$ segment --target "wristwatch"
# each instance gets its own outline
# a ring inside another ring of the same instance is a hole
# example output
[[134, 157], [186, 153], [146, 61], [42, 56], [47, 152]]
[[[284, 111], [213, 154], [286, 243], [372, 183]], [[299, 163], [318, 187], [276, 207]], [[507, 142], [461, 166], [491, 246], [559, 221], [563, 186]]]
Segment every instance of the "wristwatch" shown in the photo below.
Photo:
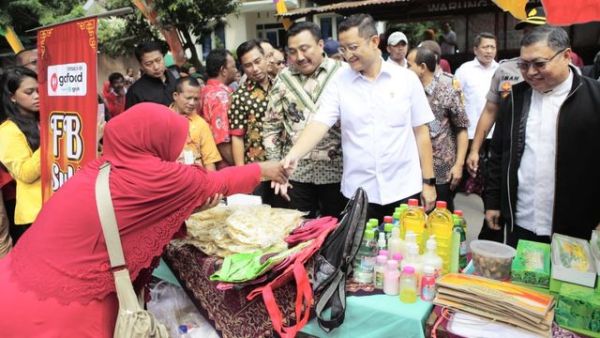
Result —
[[436, 184], [436, 178], [434, 177], [432, 178], [423, 178], [422, 182], [424, 183], [422, 184], [426, 184], [431, 186], [435, 186]]

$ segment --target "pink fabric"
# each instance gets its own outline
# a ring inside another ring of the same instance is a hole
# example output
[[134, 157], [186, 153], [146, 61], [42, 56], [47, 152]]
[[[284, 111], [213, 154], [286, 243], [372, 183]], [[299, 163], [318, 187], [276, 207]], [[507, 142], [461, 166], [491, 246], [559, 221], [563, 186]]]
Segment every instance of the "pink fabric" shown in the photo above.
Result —
[[[80, 318], [99, 315], [109, 307], [112, 322], [117, 314], [114, 299], [114, 281], [109, 269], [109, 260], [96, 207], [94, 187], [99, 165], [107, 161], [111, 162], [110, 188], [126, 260], [133, 280], [158, 256], [192, 211], [216, 193], [231, 194], [252, 191], [259, 183], [260, 169], [257, 164], [231, 168], [218, 172], [209, 173], [200, 167], [188, 166], [173, 162], [182, 151], [188, 132], [187, 120], [162, 105], [142, 102], [111, 120], [106, 126], [104, 138], [104, 156], [87, 165], [68, 181], [45, 205], [31, 228], [25, 233], [0, 267], [0, 331], [3, 337], [9, 332], [21, 337], [30, 336], [22, 332], [23, 328], [38, 323], [35, 318], [45, 318], [55, 311], [66, 321], [76, 321]], [[55, 324], [49, 320], [39, 325], [37, 329], [52, 330]], [[70, 327], [63, 326], [64, 336], [70, 336]], [[105, 325], [101, 328], [110, 334], [113, 328]], [[57, 304], [66, 305], [62, 315]], [[104, 336], [90, 334], [91, 338]], [[78, 314], [73, 308], [81, 309]], [[25, 311], [27, 315], [17, 316]]]
[[445, 72], [450, 74], [452, 73], [450, 64], [449, 63], [447, 60], [442, 58], [440, 61], [440, 68]]

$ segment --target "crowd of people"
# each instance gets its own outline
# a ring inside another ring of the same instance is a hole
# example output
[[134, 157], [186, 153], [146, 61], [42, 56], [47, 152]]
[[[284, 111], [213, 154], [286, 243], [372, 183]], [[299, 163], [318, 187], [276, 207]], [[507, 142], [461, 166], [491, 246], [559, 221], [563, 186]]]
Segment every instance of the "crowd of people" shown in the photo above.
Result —
[[[452, 75], [442, 55], [456, 53], [456, 34], [446, 24], [441, 45], [432, 40], [421, 41], [412, 49], [405, 33], [395, 32], [386, 37], [388, 60], [382, 59], [381, 38], [371, 15], [355, 13], [338, 25], [338, 40], [322, 39], [320, 26], [310, 21], [295, 23], [287, 32], [285, 54], [264, 40], [252, 39], [241, 44], [234, 55], [223, 48], [209, 51], [201, 75], [193, 66], [174, 70], [166, 66], [163, 45], [156, 41], [139, 43], [134, 52], [142, 75], [111, 73], [101, 92], [108, 116], [101, 157], [85, 166], [42, 207], [39, 120], [40, 104], [36, 71], [36, 52], [26, 51], [16, 56], [18, 66], [4, 70], [1, 79], [0, 154], [3, 201], [0, 206], [0, 263], [0, 298], [11, 306], [0, 307], [0, 332], [33, 337], [36, 329], [51, 333], [67, 327], [78, 336], [111, 336], [117, 304], [104, 241], [94, 201], [94, 182], [102, 163], [111, 162], [111, 191], [129, 270], [140, 285], [165, 246], [192, 212], [217, 205], [223, 196], [239, 192], [259, 194], [265, 204], [308, 212], [308, 217], [338, 216], [359, 186], [369, 195], [368, 217], [382, 219], [402, 203], [417, 197], [428, 212], [439, 199], [447, 202], [450, 211], [458, 189], [481, 192], [485, 206], [485, 220], [480, 237], [502, 241], [514, 246], [520, 238], [548, 242], [554, 232], [585, 238], [600, 224], [600, 209], [595, 207], [595, 194], [600, 188], [592, 173], [599, 164], [600, 143], [594, 138], [600, 127], [600, 83], [573, 66], [569, 38], [564, 29], [547, 25], [539, 8], [515, 28], [524, 30], [518, 58], [496, 62], [497, 41], [494, 34], [483, 32], [474, 37], [474, 59], [461, 65]], [[38, 326], [24, 325], [34, 316]], [[594, 67], [583, 72], [598, 75]]]

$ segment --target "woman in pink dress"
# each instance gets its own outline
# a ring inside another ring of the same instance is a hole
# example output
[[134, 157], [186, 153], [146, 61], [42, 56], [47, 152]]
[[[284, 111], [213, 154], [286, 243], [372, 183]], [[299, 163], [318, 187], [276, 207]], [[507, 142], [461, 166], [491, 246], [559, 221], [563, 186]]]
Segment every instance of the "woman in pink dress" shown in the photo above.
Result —
[[112, 337], [118, 306], [113, 278], [109, 268], [109, 260], [96, 206], [94, 185], [100, 165], [106, 161], [111, 162], [110, 187], [123, 248], [131, 277], [138, 289], [149, 279], [153, 264], [187, 217], [215, 194], [251, 193], [262, 178], [282, 182], [286, 180], [285, 172], [278, 163], [262, 163], [224, 169], [218, 172], [208, 172], [199, 167], [174, 163], [182, 151], [188, 134], [188, 121], [163, 106], [151, 103], [141, 103], [111, 120], [106, 126], [104, 134], [104, 154], [98, 159], [86, 165], [74, 176], [45, 204], [33, 225], [21, 238], [13, 250], [0, 261], [0, 334], [3, 338], [14, 337]]

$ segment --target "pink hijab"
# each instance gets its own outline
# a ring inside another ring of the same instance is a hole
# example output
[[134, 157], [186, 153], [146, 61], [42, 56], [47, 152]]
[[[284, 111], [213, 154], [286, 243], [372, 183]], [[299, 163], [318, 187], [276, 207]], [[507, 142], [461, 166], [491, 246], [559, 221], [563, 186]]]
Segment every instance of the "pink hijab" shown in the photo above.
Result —
[[104, 137], [104, 155], [81, 169], [46, 203], [33, 225], [21, 238], [12, 252], [12, 273], [23, 290], [33, 290], [41, 300], [52, 296], [63, 303], [78, 301], [85, 304], [94, 299], [101, 300], [115, 289], [112, 275], [109, 270], [109, 260], [96, 206], [94, 186], [99, 166], [106, 161], [111, 162], [110, 188], [126, 260], [132, 279], [137, 278], [141, 270], [149, 267], [194, 209], [203, 203], [208, 194], [203, 189], [207, 174], [203, 169], [174, 162], [182, 150], [188, 134], [188, 121], [162, 105], [141, 102], [113, 119], [106, 126]]

